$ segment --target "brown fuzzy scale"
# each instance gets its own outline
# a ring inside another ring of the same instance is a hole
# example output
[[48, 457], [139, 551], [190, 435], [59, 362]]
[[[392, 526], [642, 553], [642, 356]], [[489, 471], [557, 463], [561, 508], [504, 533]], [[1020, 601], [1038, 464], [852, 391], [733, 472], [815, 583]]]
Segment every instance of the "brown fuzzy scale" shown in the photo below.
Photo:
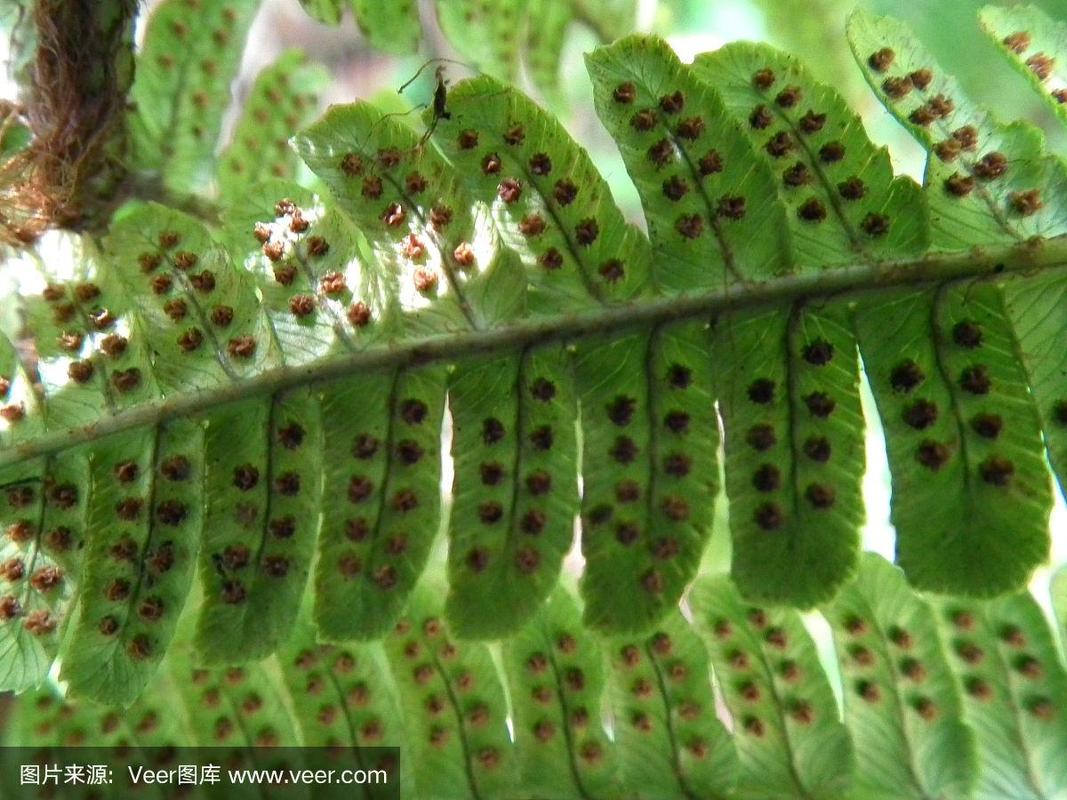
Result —
[[1029, 32], [1025, 31], [1017, 31], [1003, 38], [1002, 43], [1015, 54], [1020, 55], [1030, 47], [1031, 39]]
[[687, 182], [679, 176], [675, 175], [670, 177], [662, 183], [662, 191], [665, 197], [673, 202], [679, 201], [689, 192], [690, 188]]
[[535, 496], [540, 496], [550, 492], [552, 485], [552, 479], [550, 474], [542, 470], [528, 474], [525, 481], [528, 491]]
[[663, 424], [668, 430], [677, 435], [684, 435], [688, 433], [689, 423], [689, 416], [685, 411], [670, 411], [665, 415]]
[[226, 305], [218, 305], [211, 309], [211, 322], [218, 327], [228, 327], [230, 322], [234, 322], [234, 309]]
[[471, 150], [478, 146], [479, 138], [478, 131], [468, 129], [461, 132], [457, 138], [458, 146], [463, 150]]
[[872, 212], [867, 214], [861, 222], [860, 227], [867, 235], [876, 238], [882, 237], [888, 233], [890, 226], [890, 221], [887, 215]]
[[688, 504], [683, 498], [672, 495], [662, 499], [660, 506], [663, 513], [670, 521], [679, 522], [689, 519], [690, 515], [690, 509]]
[[756, 451], [761, 452], [768, 450], [777, 443], [777, 438], [772, 427], [765, 424], [759, 424], [749, 429], [746, 434], [746, 443]]
[[900, 418], [909, 426], [918, 430], [926, 429], [935, 423], [938, 417], [938, 410], [937, 405], [923, 398], [905, 407]]
[[962, 389], [970, 394], [979, 395], [983, 395], [988, 394], [991, 388], [991, 380], [988, 372], [988, 368], [983, 365], [975, 365], [964, 369], [961, 374], [959, 380], [959, 384]]
[[554, 383], [540, 376], [532, 382], [530, 386], [530, 393], [536, 399], [542, 402], [549, 402], [556, 396], [556, 388]]
[[781, 510], [777, 504], [768, 502], [760, 505], [754, 512], [754, 520], [759, 527], [766, 531], [775, 530], [782, 526], [784, 520]]
[[752, 484], [757, 491], [764, 492], [773, 492], [780, 488], [781, 482], [781, 476], [778, 468], [770, 464], [764, 464], [759, 467], [753, 475], [752, 480]]
[[698, 169], [701, 176], [704, 177], [721, 172], [724, 167], [723, 160], [720, 154], [715, 150], [710, 150], [698, 160]]
[[68, 375], [75, 383], [84, 384], [91, 380], [95, 371], [92, 361], [86, 360], [82, 361], [73, 361], [68, 367]]
[[1051, 76], [1056, 59], [1043, 53], [1036, 53], [1026, 60], [1026, 65], [1037, 78], [1042, 81], [1046, 80]]
[[552, 430], [549, 426], [545, 425], [537, 428], [528, 436], [531, 446], [537, 450], [544, 451], [550, 450], [553, 444], [554, 437]]
[[607, 283], [615, 283], [621, 280], [625, 277], [625, 271], [623, 262], [618, 259], [611, 259], [599, 265], [598, 273]]
[[684, 96], [682, 92], [676, 90], [675, 92], [662, 96], [659, 101], [660, 108], [667, 114], [676, 114], [681, 112], [685, 104]]
[[368, 305], [362, 301], [355, 301], [349, 308], [347, 312], [347, 317], [350, 323], [357, 328], [361, 328], [367, 326], [371, 320], [371, 311]]
[[1030, 216], [1038, 212], [1043, 206], [1040, 190], [1033, 189], [1019, 192], [1014, 192], [1009, 195], [1009, 204], [1014, 212], [1020, 216]]
[[748, 119], [750, 126], [757, 130], [761, 130], [765, 129], [771, 125], [773, 121], [773, 113], [764, 105], [758, 105], [751, 113]]
[[117, 358], [126, 352], [128, 341], [125, 337], [115, 334], [111, 334], [104, 338], [101, 343], [101, 350], [107, 355], [112, 358]]
[[979, 178], [986, 181], [994, 180], [1004, 175], [1008, 168], [1008, 163], [1006, 158], [1001, 152], [993, 151], [985, 155], [974, 164], [973, 169], [974, 174]]
[[889, 381], [894, 391], [899, 391], [906, 394], [927, 379], [920, 366], [909, 359], [897, 364], [889, 375]]
[[704, 230], [704, 223], [702, 217], [696, 213], [691, 215], [684, 215], [678, 218], [675, 225], [676, 229], [684, 238], [691, 239], [696, 239], [702, 235]]
[[520, 522], [520, 528], [526, 535], [537, 536], [542, 532], [547, 522], [546, 515], [540, 510], [535, 509], [526, 513]]
[[867, 188], [864, 182], [858, 176], [853, 176], [838, 184], [838, 191], [842, 198], [851, 201], [855, 201], [863, 198], [867, 192]]
[[364, 161], [358, 154], [350, 152], [344, 155], [340, 163], [340, 167], [343, 173], [349, 177], [356, 177], [362, 175], [364, 170]]
[[1054, 90], [1051, 94], [1054, 99], [1060, 104], [1064, 104], [1067, 103], [1067, 89], [1061, 89]]
[[251, 336], [242, 336], [231, 339], [228, 343], [227, 350], [231, 357], [243, 359], [249, 359], [254, 356], [256, 349], [256, 344], [255, 339]]
[[925, 467], [933, 471], [937, 471], [950, 459], [951, 452], [946, 444], [929, 440], [924, 440], [917, 449], [916, 454], [916, 458], [919, 463]]
[[366, 199], [371, 200], [375, 200], [380, 198], [383, 192], [383, 185], [381, 179], [376, 176], [368, 176], [363, 179], [361, 186], [361, 196]]
[[798, 162], [783, 172], [783, 181], [787, 186], [794, 187], [798, 187], [811, 182], [812, 178], [811, 174], [807, 166], [803, 162]]
[[823, 484], [814, 483], [809, 485], [805, 491], [805, 497], [815, 509], [827, 509], [833, 506], [835, 502], [836, 496], [835, 490], [830, 486]]
[[1002, 487], [1009, 484], [1014, 473], [1014, 466], [1011, 461], [999, 456], [990, 456], [979, 464], [978, 472], [983, 481], [991, 485]]
[[[281, 259], [284, 254], [284, 241], [270, 241], [263, 244], [262, 249], [263, 254], [271, 261], [275, 262]], [[277, 275], [277, 271], [274, 273]]]
[[570, 205], [575, 199], [578, 193], [578, 188], [574, 183], [567, 179], [563, 179], [555, 182], [553, 193], [554, 199], [562, 206]]
[[872, 70], [881, 73], [885, 72], [893, 63], [895, 59], [895, 52], [890, 48], [886, 47], [878, 50], [870, 54], [868, 58], [868, 63]]
[[58, 346], [65, 351], [70, 352], [76, 352], [80, 350], [85, 338], [80, 332], [64, 331], [57, 339]]
[[505, 178], [500, 184], [498, 188], [498, 196], [507, 204], [511, 204], [516, 202], [521, 198], [522, 192], [522, 187], [521, 182], [514, 178]]
[[819, 159], [825, 163], [835, 163], [841, 161], [845, 155], [845, 148], [840, 142], [834, 141], [828, 143], [819, 149]]
[[962, 148], [958, 140], [952, 138], [936, 143], [933, 149], [935, 153], [942, 162], [949, 163], [955, 160], [960, 155]]
[[156, 517], [165, 525], [172, 526], [176, 526], [182, 523], [187, 515], [187, 510], [184, 504], [176, 500], [164, 500], [159, 503], [156, 509]]
[[548, 154], [543, 152], [538, 152], [529, 159], [529, 167], [532, 174], [542, 177], [549, 175], [552, 169], [552, 161]]
[[444, 230], [450, 223], [453, 217], [453, 212], [450, 207], [439, 205], [432, 206], [429, 217], [431, 224], [435, 231], [440, 232]]
[[818, 418], [825, 418], [832, 414], [836, 407], [836, 402], [824, 392], [814, 392], [807, 395], [803, 398], [806, 406], [811, 414]]
[[778, 106], [784, 108], [791, 108], [797, 105], [803, 97], [803, 91], [799, 86], [791, 85], [782, 90], [776, 97], [775, 101]]
[[523, 126], [520, 124], [516, 124], [503, 133], [503, 138], [505, 143], [511, 146], [517, 146], [523, 143], [525, 139], [525, 134]]
[[648, 158], [657, 168], [661, 168], [672, 162], [675, 158], [676, 153], [674, 144], [668, 138], [663, 138], [658, 141], [649, 147], [647, 153]]
[[41, 593], [46, 593], [51, 591], [61, 585], [63, 581], [63, 573], [58, 567], [52, 566], [47, 566], [36, 571], [30, 579], [31, 586], [37, 591]]
[[765, 145], [766, 152], [773, 157], [778, 158], [784, 157], [794, 149], [794, 142], [790, 134], [784, 131], [780, 131], [772, 136]]
[[314, 312], [316, 303], [313, 296], [305, 294], [299, 294], [291, 297], [289, 301], [289, 309], [296, 317], [301, 318], [309, 316]]
[[28, 614], [24, 621], [23, 626], [26, 631], [35, 636], [43, 636], [48, 635], [54, 632], [58, 625], [57, 621], [52, 617], [50, 612], [46, 610], [37, 610]]
[[882, 82], [882, 89], [888, 97], [894, 100], [898, 100], [908, 95], [913, 90], [913, 85], [911, 81], [905, 78], [888, 77]]
[[809, 110], [799, 119], [798, 123], [801, 130], [804, 134], [811, 135], [821, 131], [825, 124], [827, 117], [826, 113], [819, 113]]
[[826, 219], [827, 215], [826, 209], [822, 202], [816, 198], [812, 197], [807, 200], [798, 207], [797, 212], [798, 217], [806, 222], [817, 223], [821, 222]]
[[691, 141], [699, 138], [704, 131], [706, 126], [704, 120], [699, 117], [692, 117], [681, 121], [676, 128], [676, 133], [678, 137]]
[[97, 330], [105, 330], [111, 327], [115, 323], [115, 318], [111, 311], [105, 307], [89, 314], [89, 319], [91, 326]]
[[969, 176], [965, 176], [958, 173], [955, 173], [944, 181], [944, 186], [947, 192], [956, 197], [964, 197], [971, 193], [975, 187], [975, 181], [973, 177]]
[[931, 70], [926, 68], [921, 68], [908, 74], [908, 79], [916, 89], [924, 92], [933, 80], [933, 74]]
[[634, 130], [640, 132], [647, 132], [651, 130], [656, 126], [658, 119], [654, 110], [650, 109], [644, 109], [635, 113], [631, 118], [630, 123]]
[[613, 91], [613, 98], [616, 103], [627, 105], [632, 104], [636, 97], [636, 86], [631, 82], [628, 81], [617, 85]]
[[128, 521], [136, 520], [140, 517], [143, 506], [143, 501], [138, 498], [129, 497], [124, 499], [117, 504], [115, 508], [116, 513], [120, 519]]
[[427, 182], [424, 176], [420, 173], [416, 172], [411, 172], [405, 179], [405, 187], [408, 193], [415, 195], [422, 193], [427, 188]]

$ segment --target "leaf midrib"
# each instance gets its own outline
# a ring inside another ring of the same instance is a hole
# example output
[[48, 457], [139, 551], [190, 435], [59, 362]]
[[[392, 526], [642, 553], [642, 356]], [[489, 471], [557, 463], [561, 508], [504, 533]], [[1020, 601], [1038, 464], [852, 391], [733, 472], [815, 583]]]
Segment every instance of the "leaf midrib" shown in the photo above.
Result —
[[516, 349], [527, 344], [576, 339], [591, 335], [617, 332], [680, 319], [707, 317], [723, 311], [772, 305], [810, 296], [824, 296], [905, 286], [932, 289], [944, 281], [1033, 272], [1067, 267], [1067, 235], [1038, 241], [930, 255], [923, 258], [859, 263], [832, 270], [789, 275], [759, 283], [739, 283], [701, 293], [662, 296], [611, 306], [593, 306], [585, 312], [524, 319], [508, 325], [481, 331], [468, 330], [383, 343], [358, 352], [344, 353], [317, 364], [273, 367], [242, 381], [220, 385], [215, 388], [151, 400], [79, 427], [50, 431], [0, 452], [0, 468], [37, 456], [49, 454], [125, 430], [200, 413], [262, 393], [349, 377], [365, 369], [408, 366]]

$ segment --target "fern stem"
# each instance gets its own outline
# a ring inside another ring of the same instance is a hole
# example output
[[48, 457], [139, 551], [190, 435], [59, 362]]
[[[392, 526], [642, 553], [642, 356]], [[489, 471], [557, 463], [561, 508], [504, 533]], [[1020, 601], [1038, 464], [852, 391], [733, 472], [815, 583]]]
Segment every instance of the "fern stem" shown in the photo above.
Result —
[[927, 256], [920, 259], [862, 263], [828, 271], [793, 274], [762, 283], [740, 283], [697, 294], [663, 297], [626, 304], [598, 307], [582, 313], [531, 318], [493, 329], [408, 338], [333, 357], [323, 363], [272, 368], [249, 379], [210, 389], [149, 401], [79, 427], [50, 431], [0, 452], [0, 468], [142, 425], [153, 425], [169, 419], [194, 415], [253, 395], [352, 376], [362, 370], [386, 367], [402, 367], [516, 349], [528, 344], [570, 340], [594, 334], [613, 333], [676, 320], [712, 316], [730, 310], [774, 305], [808, 297], [823, 297], [882, 288], [909, 286], [925, 288], [952, 280], [988, 278], [995, 275], [1026, 274], [1038, 270], [1067, 267], [1067, 235], [1050, 239]]

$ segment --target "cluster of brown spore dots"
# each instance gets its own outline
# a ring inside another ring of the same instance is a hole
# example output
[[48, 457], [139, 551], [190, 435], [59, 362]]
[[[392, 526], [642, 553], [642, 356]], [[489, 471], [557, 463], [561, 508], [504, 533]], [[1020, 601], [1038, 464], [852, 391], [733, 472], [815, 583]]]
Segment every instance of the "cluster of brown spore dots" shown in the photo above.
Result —
[[[590, 724], [590, 715], [586, 704], [586, 675], [581, 665], [583, 656], [588, 657], [580, 648], [579, 639], [567, 632], [562, 632], [542, 649], [533, 650], [525, 659], [525, 672], [534, 708], [544, 708], [544, 713], [532, 715], [529, 721], [529, 731], [538, 743], [548, 745], [562, 738], [571, 740], [583, 765], [593, 768], [603, 761], [603, 747], [597, 726]], [[559, 730], [560, 723], [570, 731]], [[559, 702], [553, 707], [553, 699], [558, 697]]]
[[[773, 69], [766, 67], [756, 71], [751, 78], [752, 87], [766, 98], [754, 107], [748, 117], [749, 127], [754, 131], [766, 132], [761, 147], [774, 161], [783, 163], [780, 173], [782, 183], [795, 204], [797, 218], [814, 226], [828, 219], [829, 210], [824, 200], [814, 195], [803, 196], [799, 190], [814, 181], [815, 172], [803, 158], [793, 158], [794, 151], [815, 151], [822, 170], [827, 171], [844, 160], [847, 150], [839, 140], [815, 141], [816, 137], [824, 130], [827, 114], [808, 107], [803, 114], [797, 114], [804, 101], [804, 89], [795, 85], [779, 86], [778, 78]], [[858, 175], [845, 174], [837, 183], [838, 193], [846, 203], [857, 201], [866, 195], [867, 187]], [[869, 238], [880, 238], [889, 232], [890, 220], [886, 214], [870, 212], [860, 220], [859, 227]], [[893, 59], [892, 51], [886, 49], [871, 56], [871, 64], [887, 69]], [[771, 108], [777, 108], [785, 127], [775, 129], [776, 114]]]
[[[415, 693], [420, 697], [421, 730], [427, 730], [426, 739], [431, 748], [441, 750], [453, 744], [455, 735], [467, 742], [478, 740], [490, 726], [498, 712], [483, 697], [483, 687], [467, 667], [460, 644], [453, 641], [440, 617], [426, 614], [420, 621], [405, 616], [397, 623], [391, 636], [402, 659], [399, 669], [405, 680], [413, 684]], [[470, 770], [496, 770], [504, 757], [494, 745], [485, 745], [467, 752]]]
[[[676, 655], [673, 638], [666, 631], [657, 631], [642, 642], [631, 642], [616, 648], [613, 657], [613, 664], [621, 682], [628, 692], [629, 705], [625, 710], [624, 722], [641, 737], [661, 732], [656, 721], [668, 714], [676, 719], [672, 732], [679, 746], [697, 761], [704, 760], [710, 752], [710, 745], [701, 729], [701, 722], [710, 711], [691, 692], [700, 682], [691, 680], [692, 675], [689, 665]], [[679, 780], [684, 782], [684, 775], [678, 775]]]
[[[1004, 153], [994, 150], [978, 155], [979, 133], [975, 125], [965, 124], [951, 130], [947, 136], [933, 144], [932, 149], [940, 161], [946, 164], [959, 162], [962, 169], [954, 172], [942, 181], [944, 190], [949, 197], [960, 198], [969, 196], [980, 183], [992, 183], [1006, 175], [1011, 167]], [[941, 93], [927, 98], [909, 114], [909, 120], [920, 127], [929, 128], [937, 123], [939, 127], [947, 127], [956, 109], [953, 100]], [[914, 89], [924, 93], [934, 78], [930, 69], [922, 68], [903, 76], [886, 78], [881, 87], [891, 101], [900, 101]], [[1039, 189], [1030, 189], [1010, 193], [1006, 201], [1006, 211], [1018, 217], [1032, 216], [1044, 207]], [[1004, 40], [1005, 45], [1017, 52], [1023, 52], [1029, 45], [1029, 36], [1024, 31], [1011, 35]], [[1042, 72], [1051, 67], [1044, 54], [1036, 54], [1027, 65], [1042, 79]], [[870, 56], [872, 67], [877, 56], [876, 52]]]
[[[752, 476], [751, 485], [762, 495], [772, 497], [785, 486], [785, 478], [776, 464], [766, 461], [758, 466]], [[817, 337], [800, 346], [799, 356], [810, 367], [820, 369], [832, 363], [835, 353], [833, 343]], [[771, 451], [778, 444], [778, 435], [769, 423], [756, 423], [744, 433], [745, 444], [758, 454]], [[746, 391], [747, 401], [756, 406], [769, 406], [777, 401], [779, 388], [776, 382], [767, 377], [757, 377], [749, 383]], [[785, 515], [780, 503], [768, 498], [756, 506], [753, 519], [762, 530], [771, 531], [779, 529], [785, 523]], [[832, 445], [825, 435], [815, 432], [801, 442], [801, 453], [814, 464], [826, 464], [832, 456]], [[825, 510], [835, 506], [836, 492], [828, 483], [812, 482], [802, 489], [803, 496], [814, 510]], [[811, 418], [814, 421], [828, 419], [836, 409], [836, 402], [827, 392], [815, 391], [801, 397]]]
[[[182, 237], [177, 231], [165, 230], [157, 234], [158, 248], [143, 251], [137, 257], [137, 261], [167, 318], [181, 326], [174, 340], [180, 354], [188, 355], [198, 352], [209, 336], [215, 338], [234, 361], [248, 361], [256, 354], [257, 343], [251, 335], [235, 335], [229, 329], [235, 317], [234, 307], [218, 300], [217, 277], [210, 269], [197, 269], [200, 260], [197, 254], [187, 249], [181, 249]], [[134, 369], [114, 372], [112, 382], [125, 385], [119, 391], [128, 391], [140, 384], [140, 376]], [[191, 315], [193, 325], [184, 324]]]
[[[921, 659], [912, 654], [915, 644], [915, 637], [909, 629], [902, 624], [894, 623], [884, 627], [884, 632], [888, 645], [887, 656], [892, 673], [899, 676], [899, 690], [903, 704], [927, 722], [933, 722], [939, 715], [939, 709], [932, 699], [921, 691], [927, 676], [927, 668]], [[840, 621], [850, 640], [845, 649], [849, 656], [848, 664], [858, 677], [852, 683], [852, 689], [859, 698], [866, 703], [876, 705], [882, 702], [883, 691], [874, 678], [872, 669], [876, 662], [875, 649], [867, 639], [876, 635], [876, 627], [857, 614], [850, 614]]]
[[[994, 696], [994, 687], [1005, 679], [1012, 695], [1009, 702], [1018, 702], [1027, 713], [1043, 722], [1054, 718], [1058, 710], [1050, 697], [1045, 692], [1045, 664], [1030, 650], [1028, 638], [1014, 622], [996, 620], [991, 613], [981, 626], [996, 637], [992, 645], [1000, 652], [992, 659], [987, 659], [985, 650], [973, 637], [982, 618], [981, 612], [966, 608], [946, 608], [945, 615], [955, 632], [950, 652], [964, 670], [962, 680], [964, 691], [972, 700], [983, 703], [989, 702]], [[991, 663], [994, 669], [999, 665], [1014, 675], [998, 679], [993, 678], [984, 671]]]

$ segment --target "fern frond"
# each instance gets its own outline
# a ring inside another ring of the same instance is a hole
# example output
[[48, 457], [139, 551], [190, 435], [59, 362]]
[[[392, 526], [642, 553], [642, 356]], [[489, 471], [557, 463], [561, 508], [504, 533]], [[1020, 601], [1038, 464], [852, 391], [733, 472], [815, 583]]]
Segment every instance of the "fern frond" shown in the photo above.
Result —
[[1067, 677], [1042, 610], [1032, 595], [1022, 593], [980, 605], [956, 598], [939, 598], [933, 603], [952, 666], [963, 689], [964, 717], [974, 730], [980, 766], [975, 797], [1049, 798], [1063, 793], [1067, 783], [1067, 720], [1059, 711], [1067, 701]]
[[860, 796], [872, 798], [970, 798], [977, 766], [973, 736], [963, 721], [959, 689], [945, 657], [930, 605], [911, 591], [901, 572], [874, 554], [866, 554], [861, 561], [856, 580], [843, 589], [825, 612], [833, 630], [844, 687], [845, 717], [855, 747], [857, 764], [856, 791]]

